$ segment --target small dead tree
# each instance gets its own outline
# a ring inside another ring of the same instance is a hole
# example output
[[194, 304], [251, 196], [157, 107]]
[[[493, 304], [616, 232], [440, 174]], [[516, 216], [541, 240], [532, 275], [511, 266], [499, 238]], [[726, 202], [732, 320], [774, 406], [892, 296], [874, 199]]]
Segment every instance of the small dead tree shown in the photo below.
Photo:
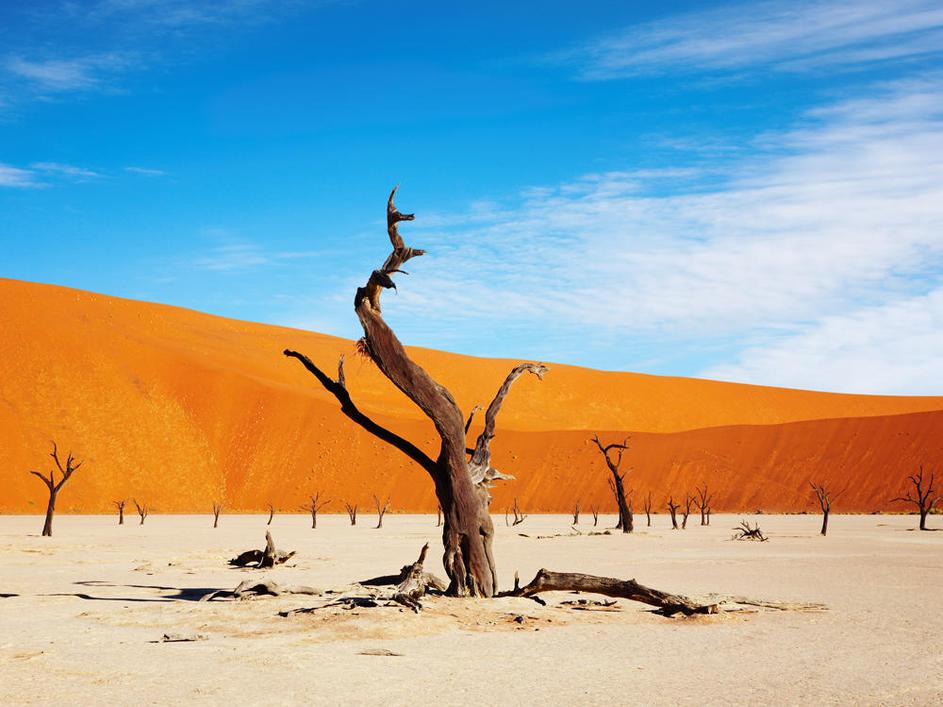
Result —
[[580, 506], [580, 502], [576, 500], [573, 515], [573, 520], [572, 524], [575, 525], [579, 524]]
[[112, 501], [113, 505], [116, 507], [118, 514], [118, 524], [120, 525], [124, 524], [124, 511], [126, 503], [124, 499], [119, 501]]
[[598, 509], [596, 506], [592, 506], [591, 509], [591, 513], [593, 517], [593, 525], [595, 528], [598, 524]]
[[213, 508], [214, 522], [213, 527], [214, 529], [218, 527], [218, 519], [222, 509], [222, 504], [218, 502], [213, 502]]
[[681, 529], [686, 529], [686, 525], [693, 506], [695, 502], [695, 497], [688, 492], [685, 496], [683, 513], [682, 520]]
[[437, 518], [436, 527], [441, 527], [442, 521], [442, 510], [440, 505], [437, 505]]
[[644, 510], [646, 514], [646, 519], [647, 527], [651, 526], [652, 500], [652, 494], [650, 490], [647, 494], [646, 499], [644, 505]]
[[275, 511], [274, 507], [270, 502], [269, 505], [269, 514], [268, 519], [266, 525], [270, 526], [273, 520]]
[[378, 522], [374, 529], [378, 529], [382, 528], [383, 518], [388, 511], [390, 506], [390, 499], [389, 495], [383, 503], [376, 495], [373, 495], [374, 502], [378, 517]]
[[320, 492], [317, 492], [310, 497], [310, 502], [306, 509], [310, 512], [312, 521], [312, 529], [317, 529], [317, 516], [319, 511], [331, 501], [329, 500], [320, 501]]
[[295, 555], [295, 551], [286, 552], [277, 549], [271, 535], [270, 531], [266, 531], [266, 545], [264, 549], [260, 550], [248, 550], [229, 560], [229, 564], [242, 567], [253, 566], [257, 568], [270, 568], [283, 563]]
[[513, 507], [513, 516], [514, 514], [513, 526], [519, 525], [525, 521], [527, 516], [520, 511], [518, 503], [518, 499], [515, 496]]
[[83, 462], [76, 463], [72, 453], [68, 453], [64, 466], [59, 457], [56, 444], [53, 440], [51, 456], [61, 477], [56, 481], [55, 470], [49, 470], [48, 477], [37, 471], [31, 470], [30, 473], [43, 481], [49, 492], [46, 515], [42, 532], [42, 536], [52, 536], [52, 523], [55, 510], [55, 504], [59, 493], [65, 483], [77, 469], [81, 467]]
[[739, 525], [735, 528], [731, 539], [736, 540], [747, 540], [763, 542], [769, 541], [759, 528], [758, 523], [751, 527], [748, 521], [742, 520]]
[[823, 515], [823, 519], [820, 534], [826, 536], [828, 527], [828, 523], [831, 505], [842, 493], [832, 496], [824, 484], [815, 484], [810, 481], [810, 485], [820, 505]]
[[667, 506], [669, 511], [672, 524], [672, 529], [676, 530], [679, 529], [677, 521], [677, 511], [680, 506], [674, 501], [673, 495], [668, 498], [667, 502]]
[[891, 500], [913, 504], [919, 511], [919, 530], [927, 531], [926, 522], [927, 517], [940, 499], [940, 495], [934, 496], [934, 473], [930, 474], [929, 480], [925, 479], [923, 465], [920, 465], [918, 473], [907, 477], [909, 481], [914, 487], [914, 492], [908, 491], [906, 495], [897, 497]]
[[141, 504], [136, 501], [136, 499], [132, 499], [135, 506], [138, 514], [140, 517], [140, 525], [143, 525], [147, 516], [149, 512], [149, 508], [147, 504]]
[[707, 484], [705, 483], [703, 487], [699, 487], [696, 489], [697, 495], [697, 503], [700, 514], [700, 525], [703, 526], [709, 525], [709, 505], [713, 495], [709, 493]]
[[346, 511], [349, 517], [350, 525], [355, 527], [357, 519], [358, 507], [356, 504], [352, 504], [345, 502]]
[[609, 482], [610, 487], [616, 499], [619, 517], [617, 527], [625, 533], [632, 533], [634, 524], [631, 511], [626, 500], [624, 484], [625, 473], [620, 473], [620, 468], [625, 450], [629, 447], [627, 438], [621, 443], [614, 443], [607, 445], [603, 445], [598, 436], [594, 435], [592, 439], [603, 456], [608, 469], [611, 475]]

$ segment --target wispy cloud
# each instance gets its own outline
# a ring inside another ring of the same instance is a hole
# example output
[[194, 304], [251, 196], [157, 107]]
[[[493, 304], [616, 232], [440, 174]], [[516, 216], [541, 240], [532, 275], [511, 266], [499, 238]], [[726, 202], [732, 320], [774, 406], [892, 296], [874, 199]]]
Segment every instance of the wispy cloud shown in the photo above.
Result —
[[49, 174], [62, 176], [77, 181], [98, 178], [103, 175], [99, 173], [87, 168], [66, 164], [54, 162], [35, 162], [30, 165], [31, 169]]
[[167, 176], [167, 172], [163, 170], [136, 166], [126, 166], [124, 170], [129, 173], [135, 174], [148, 177], [158, 177]]
[[831, 0], [805, 1], [771, 0], [759, 3], [737, 3], [718, 8], [688, 12], [626, 28], [557, 55], [553, 59], [577, 65], [584, 79], [608, 79], [669, 72], [737, 72], [762, 66], [788, 70], [805, 70], [829, 67], [858, 66], [880, 62], [931, 56], [943, 52], [943, 7], [933, 0], [903, 0], [891, 3], [880, 0]]
[[190, 259], [190, 265], [199, 270], [222, 272], [246, 271], [274, 265], [283, 262], [317, 257], [320, 251], [283, 251], [267, 249], [255, 243], [245, 242], [220, 244], [207, 252]]
[[84, 56], [76, 58], [28, 59], [21, 56], [8, 57], [4, 64], [8, 75], [18, 80], [28, 88], [41, 93], [59, 93], [80, 91], [103, 87], [117, 73], [126, 69], [132, 64], [131, 56], [118, 52]]
[[31, 171], [13, 166], [0, 163], [0, 187], [17, 188], [37, 188], [43, 186], [36, 178], [35, 174]]
[[[868, 97], [842, 101], [810, 113], [789, 132], [759, 137], [754, 155], [727, 165], [729, 173], [705, 182], [687, 174], [670, 196], [652, 186], [651, 175], [628, 172], [597, 174], [555, 187], [528, 190], [515, 203], [489, 209], [492, 215], [460, 227], [462, 213], [439, 218], [448, 228], [423, 226], [423, 214], [412, 226], [411, 244], [431, 252], [410, 269], [420, 274], [403, 284], [393, 312], [407, 329], [412, 321], [444, 323], [457, 314], [479, 321], [467, 331], [496, 325], [521, 327], [521, 314], [527, 313], [522, 338], [547, 344], [592, 334], [614, 341], [659, 340], [662, 349], [739, 345], [776, 334], [794, 336], [814, 329], [829, 317], [845, 317], [923, 295], [943, 283], [943, 121], [943, 78], [933, 77], [870, 87]], [[808, 382], [807, 366], [791, 366], [781, 372], [789, 384], [801, 386]], [[859, 389], [851, 367], [823, 388]], [[943, 380], [943, 359], [939, 361], [936, 379]]]

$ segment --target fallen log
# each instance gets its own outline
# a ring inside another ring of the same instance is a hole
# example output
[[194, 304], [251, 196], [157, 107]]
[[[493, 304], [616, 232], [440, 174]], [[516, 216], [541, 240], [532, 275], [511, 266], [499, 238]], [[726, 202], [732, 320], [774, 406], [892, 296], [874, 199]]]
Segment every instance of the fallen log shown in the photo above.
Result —
[[295, 554], [295, 550], [287, 552], [276, 549], [273, 539], [269, 531], [266, 531], [266, 547], [261, 550], [248, 550], [229, 560], [230, 565], [242, 567], [254, 566], [256, 568], [269, 568], [285, 562]]

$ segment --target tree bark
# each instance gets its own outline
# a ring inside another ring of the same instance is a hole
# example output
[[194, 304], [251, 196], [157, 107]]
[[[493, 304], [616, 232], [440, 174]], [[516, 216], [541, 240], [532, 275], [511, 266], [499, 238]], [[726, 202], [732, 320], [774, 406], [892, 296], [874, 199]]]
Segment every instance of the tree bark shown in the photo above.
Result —
[[626, 499], [624, 484], [624, 474], [619, 472], [625, 450], [628, 448], [628, 439], [624, 440], [621, 444], [617, 443], [603, 445], [598, 436], [594, 435], [593, 441], [603, 456], [611, 476], [609, 480], [610, 487], [613, 491], [617, 504], [619, 519], [616, 527], [624, 533], [631, 533], [634, 529], [634, 519]]
[[42, 534], [45, 538], [46, 536], [51, 537], [52, 535], [52, 526], [56, 500], [58, 491], [50, 491]]
[[410, 258], [422, 255], [424, 251], [407, 247], [397, 229], [398, 222], [413, 220], [412, 214], [400, 214], [394, 204], [395, 188], [390, 195], [387, 207], [388, 233], [393, 249], [381, 268], [373, 271], [364, 287], [358, 288], [354, 300], [354, 308], [364, 332], [359, 347], [398, 389], [414, 402], [432, 422], [440, 439], [440, 447], [435, 460], [408, 441], [378, 425], [357, 409], [346, 390], [341, 362], [337, 381], [331, 380], [303, 355], [286, 349], [285, 355], [298, 358], [339, 401], [345, 414], [366, 429], [412, 458], [432, 477], [437, 497], [443, 512], [443, 563], [450, 581], [449, 593], [458, 596], [492, 596], [497, 590], [497, 578], [492, 548], [493, 526], [489, 511], [491, 497], [488, 489], [492, 481], [506, 477], [491, 465], [490, 443], [494, 436], [496, 416], [513, 382], [527, 371], [541, 377], [548, 369], [540, 364], [521, 364], [510, 372], [486, 412], [484, 427], [468, 459], [465, 435], [471, 421], [466, 424], [452, 394], [409, 357], [403, 346], [381, 316], [380, 295], [383, 289], [396, 288], [392, 278]]

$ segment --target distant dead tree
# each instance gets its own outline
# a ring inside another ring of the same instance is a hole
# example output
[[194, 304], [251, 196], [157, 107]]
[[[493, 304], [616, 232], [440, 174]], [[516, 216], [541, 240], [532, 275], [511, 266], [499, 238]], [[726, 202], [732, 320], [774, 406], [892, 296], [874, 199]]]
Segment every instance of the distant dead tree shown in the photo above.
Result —
[[126, 503], [124, 499], [119, 501], [112, 501], [113, 505], [116, 507], [118, 514], [118, 524], [120, 525], [124, 524], [124, 511]]
[[436, 527], [441, 527], [442, 521], [442, 510], [441, 505], [437, 505], [437, 518]]
[[350, 525], [355, 527], [357, 519], [358, 507], [356, 504], [353, 505], [345, 501], [345, 506], [349, 517]]
[[686, 493], [684, 503], [684, 507], [682, 519], [681, 529], [686, 529], [686, 526], [690, 513], [695, 502], [695, 498], [691, 493]]
[[139, 504], [136, 499], [132, 499], [135, 506], [138, 514], [140, 517], [140, 525], [143, 525], [148, 514], [149, 510], [147, 504]]
[[594, 527], [596, 527], [598, 523], [598, 508], [595, 506], [591, 506], [591, 511], [593, 518], [593, 523]]
[[919, 510], [919, 530], [927, 531], [926, 522], [927, 517], [941, 497], [940, 495], [934, 496], [934, 473], [930, 474], [929, 480], [925, 480], [923, 465], [920, 465], [918, 473], [907, 477], [909, 481], [914, 487], [914, 492], [909, 492], [904, 496], [895, 497], [892, 501], [899, 501], [912, 504]]
[[[512, 509], [513, 511], [514, 519], [512, 525], [515, 526], [522, 523], [526, 520], [526, 516], [520, 511], [517, 497], [515, 497]], [[506, 513], [506, 524], [507, 522], [507, 511]]]
[[65, 483], [77, 469], [81, 467], [84, 462], [76, 462], [71, 452], [68, 454], [64, 466], [59, 458], [56, 444], [53, 440], [51, 456], [60, 475], [59, 481], [55, 477], [55, 470], [49, 470], [48, 477], [37, 471], [31, 470], [30, 473], [42, 480], [47, 487], [49, 495], [45, 520], [41, 536], [52, 536], [52, 523], [55, 510], [55, 504], [59, 493]]
[[633, 518], [625, 497], [624, 480], [625, 474], [619, 471], [623, 459], [623, 455], [628, 446], [628, 438], [621, 443], [614, 443], [604, 446], [596, 434], [592, 440], [602, 454], [611, 476], [610, 480], [610, 487], [615, 495], [619, 516], [619, 521], [616, 527], [620, 529], [625, 533], [631, 533], [633, 529]]
[[213, 509], [214, 521], [213, 528], [218, 528], [218, 519], [222, 509], [222, 504], [218, 502], [213, 502]]
[[768, 539], [759, 528], [758, 523], [751, 527], [748, 521], [741, 520], [740, 524], [734, 529], [734, 533], [731, 539], [736, 540], [749, 540], [762, 542], [766, 542]]
[[374, 502], [378, 517], [378, 522], [374, 529], [378, 529], [382, 528], [383, 518], [388, 511], [390, 506], [390, 499], [389, 495], [381, 504], [381, 500], [375, 495], [373, 495]]
[[674, 503], [673, 495], [668, 498], [667, 502], [667, 506], [670, 514], [672, 524], [672, 528], [676, 530], [678, 529], [677, 519], [676, 514], [680, 504]]
[[823, 519], [820, 534], [826, 536], [831, 505], [842, 493], [832, 496], [824, 484], [817, 484], [810, 482], [810, 485], [820, 505], [823, 515]]
[[312, 529], [317, 529], [317, 516], [319, 511], [331, 501], [329, 500], [320, 501], [320, 490], [310, 497], [310, 502], [306, 509], [310, 512], [312, 521]]
[[273, 520], [275, 510], [273, 505], [269, 502], [269, 516], [266, 525], [270, 526]]
[[646, 497], [644, 506], [644, 510], [646, 514], [647, 527], [651, 526], [652, 500], [652, 494], [650, 490]]
[[576, 500], [573, 515], [573, 525], [579, 524], [580, 506], [580, 502]]
[[697, 493], [697, 503], [700, 513], [700, 525], [703, 526], [709, 525], [709, 505], [713, 495], [709, 493], [707, 484], [705, 483], [703, 487], [699, 487], [696, 489]]

